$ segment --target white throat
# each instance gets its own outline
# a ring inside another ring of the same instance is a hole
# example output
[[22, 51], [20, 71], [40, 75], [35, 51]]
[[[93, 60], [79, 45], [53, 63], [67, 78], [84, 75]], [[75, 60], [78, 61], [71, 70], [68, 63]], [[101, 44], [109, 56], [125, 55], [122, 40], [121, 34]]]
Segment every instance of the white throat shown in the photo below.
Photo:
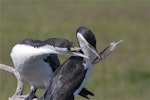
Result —
[[79, 42], [80, 47], [82, 50], [84, 54], [85, 55], [89, 57], [89, 59], [84, 59], [88, 62], [89, 62], [93, 63], [91, 62], [98, 56], [94, 53], [96, 52], [92, 52], [95, 51], [93, 49], [89, 47], [89, 43], [87, 41], [81, 34], [82, 33], [77, 33], [77, 37]]

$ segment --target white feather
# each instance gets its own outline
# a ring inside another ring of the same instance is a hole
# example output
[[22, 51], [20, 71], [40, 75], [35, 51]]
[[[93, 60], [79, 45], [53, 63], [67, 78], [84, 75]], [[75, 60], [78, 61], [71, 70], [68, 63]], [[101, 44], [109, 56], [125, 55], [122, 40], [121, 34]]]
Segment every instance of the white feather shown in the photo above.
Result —
[[49, 78], [52, 73], [52, 69], [50, 65], [47, 63], [45, 63], [43, 59], [47, 57], [47, 54], [54, 53], [58, 53], [52, 49], [54, 49], [54, 47], [48, 45], [41, 47], [39, 47], [39, 48], [27, 45], [22, 44], [19, 44], [15, 45], [12, 49], [11, 53], [11, 57], [13, 61], [15, 67], [20, 74], [29, 81], [31, 85], [37, 88], [45, 88], [46, 86], [46, 82], [47, 82]]

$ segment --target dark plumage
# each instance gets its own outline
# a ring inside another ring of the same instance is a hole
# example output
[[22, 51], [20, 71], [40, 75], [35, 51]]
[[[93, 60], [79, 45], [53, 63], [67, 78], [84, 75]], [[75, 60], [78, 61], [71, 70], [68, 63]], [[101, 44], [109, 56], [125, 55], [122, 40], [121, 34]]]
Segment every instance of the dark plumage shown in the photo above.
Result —
[[24, 44], [29, 45], [35, 47], [40, 47], [48, 44], [49, 45], [56, 47], [65, 48], [67, 48], [74, 47], [73, 43], [66, 39], [60, 38], [50, 38], [44, 41], [29, 39], [30, 38], [26, 39], [25, 39], [18, 44]]
[[[85, 77], [86, 70], [84, 70], [84, 65], [82, 64], [84, 61], [85, 60], [81, 57], [77, 57], [73, 56], [71, 57], [67, 60], [58, 68], [56, 70], [52, 76], [51, 77], [49, 81], [48, 92], [46, 90], [45, 95], [50, 94], [51, 94], [50, 97], [43, 98], [45, 100], [47, 98], [50, 100], [74, 100], [74, 97], [72, 92], [69, 91], [74, 91], [81, 85], [82, 81]], [[72, 65], [70, 66], [67, 65]], [[72, 84], [73, 83], [75, 84]]]

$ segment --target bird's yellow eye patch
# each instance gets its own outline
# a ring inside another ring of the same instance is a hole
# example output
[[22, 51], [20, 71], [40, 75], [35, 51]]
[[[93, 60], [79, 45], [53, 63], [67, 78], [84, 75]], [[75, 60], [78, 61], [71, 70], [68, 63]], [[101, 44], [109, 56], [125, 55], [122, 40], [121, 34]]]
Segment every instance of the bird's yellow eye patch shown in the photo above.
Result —
[[68, 48], [71, 50], [69, 51], [73, 51], [76, 50], [72, 47]]

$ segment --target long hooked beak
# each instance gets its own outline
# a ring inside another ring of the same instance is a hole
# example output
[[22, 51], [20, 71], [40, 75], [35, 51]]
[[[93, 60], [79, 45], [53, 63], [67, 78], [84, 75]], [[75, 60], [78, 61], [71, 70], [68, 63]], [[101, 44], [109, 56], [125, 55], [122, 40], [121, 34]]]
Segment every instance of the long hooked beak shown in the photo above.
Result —
[[89, 57], [81, 53], [81, 48], [77, 47], [73, 47], [69, 48], [69, 50], [70, 54], [74, 56], [78, 56], [83, 57], [89, 59]]
[[85, 55], [81, 53], [81, 48], [77, 47], [61, 48], [55, 47], [53, 48], [54, 50], [57, 54], [69, 55], [74, 56], [78, 56], [89, 59], [90, 58]]

